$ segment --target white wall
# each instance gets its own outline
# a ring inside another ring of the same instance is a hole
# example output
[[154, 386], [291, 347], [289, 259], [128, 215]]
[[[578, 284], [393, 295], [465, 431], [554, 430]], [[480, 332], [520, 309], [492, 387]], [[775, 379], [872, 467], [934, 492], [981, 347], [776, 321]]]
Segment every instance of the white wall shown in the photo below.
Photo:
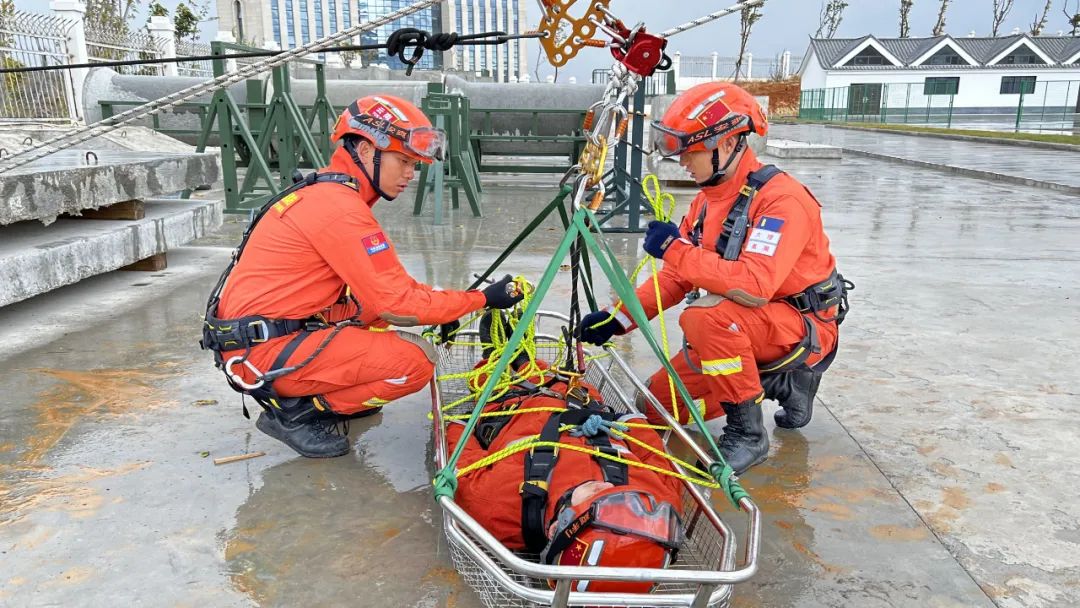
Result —
[[[1026, 97], [1032, 105], [1042, 105], [1043, 94], [1046, 89], [1041, 83], [1052, 81], [1080, 81], [1080, 66], [1070, 66], [1066, 68], [1038, 68], [1026, 71], [1021, 69], [937, 70], [834, 72], [826, 72], [824, 85], [811, 86], [812, 79], [808, 78], [812, 68], [808, 67], [802, 81], [802, 89], [846, 87], [854, 83], [869, 83], [898, 84], [917, 83], [911, 89], [910, 104], [926, 104], [921, 84], [929, 77], [960, 77], [958, 92], [953, 102], [955, 108], [989, 108], [1016, 107], [1020, 95], [1000, 95], [1001, 79], [1005, 76], [1036, 76], [1036, 94]], [[887, 92], [889, 96], [888, 106], [897, 107], [907, 101], [905, 87], [891, 86]], [[1051, 106], [1066, 105], [1064, 94], [1066, 88], [1064, 84], [1050, 89], [1046, 103]], [[948, 96], [935, 96], [935, 107], [940, 102], [948, 104]], [[1073, 83], [1071, 104], [1075, 105], [1078, 85]]]
[[821, 67], [815, 53], [811, 52], [810, 56], [805, 61], [805, 66], [801, 78], [801, 90], [825, 88], [832, 85], [827, 85], [827, 74]]

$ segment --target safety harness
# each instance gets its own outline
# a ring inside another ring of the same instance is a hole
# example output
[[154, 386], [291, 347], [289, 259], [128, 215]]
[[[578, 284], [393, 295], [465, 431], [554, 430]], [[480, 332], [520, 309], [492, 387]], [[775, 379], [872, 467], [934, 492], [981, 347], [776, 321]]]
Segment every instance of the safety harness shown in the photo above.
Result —
[[[221, 293], [232, 271], [238, 262], [255, 228], [268, 211], [275, 208], [282, 212], [296, 198], [293, 193], [317, 183], [337, 183], [358, 192], [360, 186], [356, 178], [342, 173], [321, 173], [313, 172], [305, 177], [297, 173], [293, 185], [269, 200], [254, 217], [244, 233], [240, 244], [233, 253], [231, 261], [223, 272], [208, 299], [200, 348], [214, 352], [215, 366], [224, 372], [231, 387], [238, 392], [253, 396], [262, 406], [279, 398], [272, 387], [274, 380], [303, 367], [312, 361], [344, 326], [359, 326], [359, 302], [345, 289], [338, 303], [353, 302], [357, 309], [356, 315], [344, 321], [331, 324], [320, 314], [304, 319], [274, 319], [259, 315], [250, 315], [235, 319], [222, 319], [217, 316]], [[247, 359], [253, 347], [277, 338], [295, 335], [278, 355], [270, 369], [260, 373]], [[305, 339], [313, 333], [331, 326], [335, 327], [310, 356], [295, 365], [286, 366], [287, 361]], [[233, 368], [237, 365], [244, 365], [255, 374], [257, 381], [253, 384], [246, 383]], [[226, 361], [222, 353], [242, 349], [243, 353]], [[245, 404], [244, 415], [249, 415]]]
[[[834, 268], [826, 279], [784, 299], [803, 315], [806, 328], [804, 337], [791, 353], [778, 360], [759, 366], [759, 373], [780, 374], [804, 364], [811, 354], [820, 353], [821, 349], [816, 327], [809, 319], [809, 314], [825, 323], [834, 322], [841, 324], [849, 309], [847, 291], [854, 289], [854, 284], [846, 280]], [[773, 165], [765, 165], [748, 175], [747, 182], [740, 190], [739, 195], [725, 219], [715, 250], [726, 260], [734, 261], [739, 258], [748, 235], [750, 223], [749, 211], [753, 201], [760, 190], [772, 179], [784, 172]], [[690, 234], [690, 241], [700, 247], [708, 203], [702, 205]], [[815, 365], [815, 370], [824, 372], [833, 361], [837, 349], [835, 348], [821, 361]], [[838, 308], [836, 315], [830, 318], [821, 317], [821, 313], [834, 307]]]
[[[524, 477], [519, 489], [522, 498], [521, 529], [526, 548], [531, 552], [539, 553], [548, 543], [545, 518], [549, 497], [548, 490], [552, 475], [559, 460], [558, 448], [553, 445], [539, 445], [529, 450], [524, 460]], [[579, 427], [594, 415], [608, 422], [616, 422], [620, 415], [589, 397], [586, 391], [568, 389], [565, 397], [568, 410], [551, 413], [538, 438], [541, 443], [558, 444], [564, 426]], [[594, 455], [593, 459], [601, 469], [603, 480], [617, 486], [627, 485], [629, 477], [627, 464], [609, 459], [620, 455], [619, 450], [613, 446], [608, 434], [601, 432], [592, 435], [585, 435], [586, 443], [597, 452], [606, 456]], [[499, 411], [514, 410], [531, 396], [543, 394], [564, 397], [546, 386], [551, 382], [543, 386], [531, 385], [507, 395]], [[510, 416], [505, 416], [501, 421], [477, 425], [474, 435], [486, 450], [505, 426]]]

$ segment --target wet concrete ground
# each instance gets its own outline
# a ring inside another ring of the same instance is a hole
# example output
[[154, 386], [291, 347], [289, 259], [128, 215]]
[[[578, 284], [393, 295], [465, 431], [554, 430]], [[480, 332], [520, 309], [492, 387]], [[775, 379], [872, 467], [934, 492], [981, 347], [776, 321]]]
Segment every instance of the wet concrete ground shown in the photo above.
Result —
[[1080, 186], [1080, 171], [1075, 170], [1080, 162], [1080, 153], [1075, 152], [1006, 145], [990, 142], [962, 141], [906, 135], [894, 132], [855, 130], [805, 124], [777, 125], [772, 131], [773, 136], [841, 147], [845, 149], [889, 156], [918, 162], [938, 164], [1048, 183], [1074, 189]]
[[[735, 590], [734, 606], [1072, 606], [1080, 603], [1080, 542], [1075, 410], [1080, 387], [1072, 351], [1080, 336], [1075, 305], [1080, 285], [1076, 197], [958, 177], [947, 178], [867, 158], [838, 161], [787, 161], [783, 165], [818, 193], [842, 272], [857, 283], [837, 362], [824, 379], [814, 422], [801, 432], [773, 431], [771, 457], [743, 480], [766, 515], [759, 575]], [[256, 430], [240, 413], [239, 401], [195, 344], [204, 301], [240, 231], [234, 223], [221, 234], [169, 255], [170, 269], [153, 275], [114, 273], [0, 310], [0, 327], [9, 351], [0, 366], [0, 605], [296, 606], [476, 607], [480, 603], [452, 569], [429, 487], [431, 475], [427, 394], [402, 399], [379, 415], [353, 424], [354, 453], [334, 461], [307, 461]], [[483, 220], [461, 209], [441, 228], [411, 217], [411, 198], [377, 208], [415, 278], [445, 287], [463, 287], [494, 258], [553, 191], [552, 184], [499, 186], [489, 176]], [[505, 267], [538, 278], [560, 234], [553, 220]], [[609, 242], [629, 268], [640, 253], [640, 237], [612, 235]], [[619, 346], [642, 374], [655, 367], [637, 340]], [[214, 467], [212, 458], [260, 450], [266, 457]], [[566, 305], [566, 273], [552, 298], [552, 306]]]

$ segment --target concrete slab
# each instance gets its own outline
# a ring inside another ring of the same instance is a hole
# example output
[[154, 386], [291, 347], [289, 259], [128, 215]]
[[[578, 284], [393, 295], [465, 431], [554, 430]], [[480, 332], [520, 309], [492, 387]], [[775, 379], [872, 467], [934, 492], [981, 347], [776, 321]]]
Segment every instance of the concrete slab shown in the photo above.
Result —
[[[148, 151], [181, 153], [186, 152], [194, 152], [195, 147], [143, 126], [127, 125], [95, 138], [89, 143], [84, 145], [96, 151], [107, 150], [124, 150], [144, 153]], [[44, 125], [6, 124], [0, 126], [0, 147], [6, 150], [5, 157], [27, 147], [32, 143], [38, 143], [51, 139], [68, 131], [70, 127], [54, 125]]]
[[146, 203], [146, 217], [138, 221], [62, 219], [47, 227], [33, 221], [2, 227], [4, 237], [0, 244], [0, 307], [29, 298], [97, 274], [105, 273], [184, 244], [218, 228], [222, 221], [223, 201], [194, 199], [188, 201], [174, 200], [151, 200]]
[[[815, 420], [799, 433], [772, 429], [771, 458], [743, 479], [766, 515], [760, 573], [735, 591], [735, 607], [929, 606], [1064, 607], [1080, 604], [1078, 465], [1074, 406], [1080, 387], [1071, 352], [1080, 335], [1070, 304], [1080, 290], [1074, 197], [967, 178], [929, 180], [918, 169], [862, 158], [834, 163], [790, 159], [782, 167], [805, 180], [820, 198], [842, 272], [857, 283], [839, 357], [822, 384]], [[115, 272], [0, 310], [0, 337], [7, 345], [0, 367], [0, 526], [0, 603], [15, 606], [66, 604], [343, 605], [476, 608], [480, 603], [451, 568], [431, 497], [426, 394], [412, 396], [353, 426], [354, 454], [330, 461], [305, 461], [257, 430], [238, 413], [238, 400], [195, 343], [205, 299], [242, 227], [232, 223], [206, 247], [178, 249], [167, 271], [140, 281]], [[452, 213], [443, 227], [411, 216], [411, 205], [382, 203], [376, 209], [413, 277], [445, 288], [465, 286], [555, 192], [553, 175], [550, 192], [514, 187], [488, 188], [483, 219], [472, 219], [467, 207]], [[537, 277], [560, 234], [554, 219], [506, 263], [506, 270]], [[632, 268], [640, 253], [640, 236], [608, 237], [623, 267]], [[637, 337], [618, 344], [642, 374], [656, 367]], [[209, 458], [262, 449], [266, 457], [214, 468]], [[550, 302], [566, 304], [568, 273], [561, 273]], [[672, 344], [679, 343], [676, 308], [667, 315]], [[675, 190], [683, 214], [693, 191]]]
[[766, 146], [766, 154], [780, 159], [839, 159], [843, 157], [843, 149], [838, 147], [785, 139], [770, 138]]
[[93, 209], [132, 199], [149, 199], [216, 182], [221, 177], [218, 152], [195, 153], [113, 151], [96, 151], [96, 162], [87, 158], [87, 149], [61, 151], [0, 176], [0, 226], [27, 220], [37, 220], [47, 225], [64, 213], [77, 213], [84, 209]]
[[1013, 184], [1039, 187], [1080, 195], [1080, 173], [1070, 168], [1080, 166], [1080, 151], [1033, 149], [1015, 150], [996, 143], [951, 140], [881, 132], [870, 132], [833, 128], [821, 125], [772, 125], [773, 136], [837, 146], [852, 154], [941, 171]]

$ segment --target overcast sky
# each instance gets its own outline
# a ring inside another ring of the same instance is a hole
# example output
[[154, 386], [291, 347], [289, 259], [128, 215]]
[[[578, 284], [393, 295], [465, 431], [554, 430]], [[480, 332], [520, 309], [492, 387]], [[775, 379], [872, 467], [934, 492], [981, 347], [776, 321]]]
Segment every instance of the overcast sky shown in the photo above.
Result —
[[[806, 49], [808, 38], [817, 28], [821, 0], [767, 0], [761, 21], [756, 25], [748, 48], [757, 58], [771, 58], [787, 49], [794, 55], [793, 63], [796, 67]], [[643, 20], [653, 31], [660, 31], [733, 4], [734, 0], [612, 0], [611, 9], [630, 25]], [[898, 36], [898, 0], [850, 0], [837, 36], [856, 37], [870, 33], [880, 36]], [[684, 55], [707, 55], [716, 50], [721, 56], [734, 56], [738, 48], [738, 16], [732, 15], [673, 37], [668, 46], [668, 52], [680, 51]], [[947, 15], [947, 32], [955, 36], [963, 36], [974, 30], [979, 35], [990, 35], [992, 0], [952, 0]], [[613, 61], [607, 50], [585, 49], [560, 72], [560, 81], [573, 74], [581, 83], [588, 78], [594, 68], [608, 68]], [[1008, 33], [1018, 27], [1027, 32], [1046, 0], [1017, 0], [1002, 29], [1002, 33]], [[915, 0], [911, 19], [912, 36], [928, 36], [935, 23], [940, 0]], [[1045, 34], [1053, 35], [1069, 26], [1062, 11], [1066, 1], [1075, 13], [1078, 0], [1052, 0], [1053, 4]], [[48, 0], [14, 0], [18, 8], [35, 12], [48, 12]], [[534, 2], [528, 2], [529, 22], [535, 25], [539, 12]], [[211, 39], [216, 31], [216, 21], [208, 21], [203, 28], [205, 35]], [[530, 51], [530, 73], [537, 57], [538, 46], [533, 45]], [[552, 73], [552, 69], [541, 61], [540, 76]], [[163, 0], [164, 5], [172, 10], [179, 0]], [[216, 8], [216, 0], [210, 0], [212, 15]]]

